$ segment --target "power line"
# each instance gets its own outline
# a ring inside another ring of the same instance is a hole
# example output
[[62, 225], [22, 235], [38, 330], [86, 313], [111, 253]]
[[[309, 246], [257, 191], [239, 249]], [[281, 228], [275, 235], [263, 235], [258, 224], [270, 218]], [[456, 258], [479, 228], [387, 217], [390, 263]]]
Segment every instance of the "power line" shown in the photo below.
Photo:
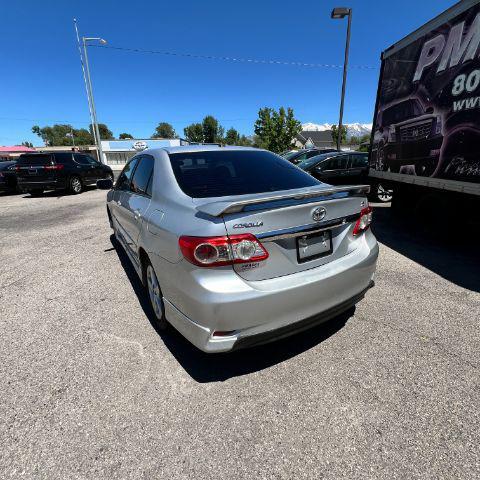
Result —
[[[58, 119], [41, 117], [35, 118], [16, 118], [0, 116], [0, 120], [13, 121], [43, 122], [71, 123], [75, 123], [89, 125], [90, 121], [83, 119]], [[121, 123], [144, 124], [154, 124], [160, 121], [157, 119], [153, 120], [144, 120], [118, 119], [116, 120], [102, 119], [102, 123], [109, 124]], [[190, 123], [201, 122], [201, 119], [170, 119], [170, 123]], [[218, 120], [222, 122], [249, 121], [252, 118], [219, 118]]]
[[[255, 64], [278, 65], [317, 68], [343, 68], [343, 64], [330, 64], [314, 63], [296, 62], [265, 59], [256, 59], [237, 57], [205, 55], [201, 54], [183, 53], [168, 51], [148, 50], [135, 48], [121, 47], [109, 45], [90, 45], [90, 47], [109, 49], [139, 53], [155, 54], [169, 56], [219, 61], [246, 63]], [[363, 65], [352, 65], [348, 68], [363, 69], [377, 69], [377, 66]]]

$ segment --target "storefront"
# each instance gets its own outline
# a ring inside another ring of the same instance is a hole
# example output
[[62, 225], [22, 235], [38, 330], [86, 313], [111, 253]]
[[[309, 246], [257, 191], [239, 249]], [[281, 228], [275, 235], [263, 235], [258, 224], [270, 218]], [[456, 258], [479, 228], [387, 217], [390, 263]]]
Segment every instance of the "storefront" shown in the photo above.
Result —
[[178, 138], [174, 139], [135, 139], [102, 141], [102, 147], [105, 159], [105, 163], [110, 166], [113, 170], [121, 170], [127, 161], [139, 151], [149, 148], [157, 148], [169, 146], [176, 146], [187, 145], [188, 141]]

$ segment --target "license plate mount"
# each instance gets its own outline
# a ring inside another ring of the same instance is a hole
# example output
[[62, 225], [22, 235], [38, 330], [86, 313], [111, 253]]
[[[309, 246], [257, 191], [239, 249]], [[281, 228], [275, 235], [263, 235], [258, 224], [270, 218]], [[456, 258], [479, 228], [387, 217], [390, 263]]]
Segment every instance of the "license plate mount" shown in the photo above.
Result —
[[333, 250], [332, 247], [332, 234], [330, 230], [325, 230], [317, 233], [303, 235], [296, 238], [297, 254], [297, 259], [298, 263], [302, 263], [320, 258], [331, 254]]

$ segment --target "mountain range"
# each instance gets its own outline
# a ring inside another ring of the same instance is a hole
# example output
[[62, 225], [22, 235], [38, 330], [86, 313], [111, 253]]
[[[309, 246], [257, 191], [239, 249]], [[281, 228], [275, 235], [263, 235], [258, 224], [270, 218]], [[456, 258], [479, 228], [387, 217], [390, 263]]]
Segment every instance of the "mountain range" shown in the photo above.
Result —
[[[343, 124], [347, 129], [347, 140], [353, 136], [360, 137], [367, 134], [370, 134], [372, 129], [372, 123], [365, 124], [359, 123]], [[310, 123], [302, 124], [302, 131], [320, 131], [331, 130], [333, 125], [328, 123], [320, 124]]]

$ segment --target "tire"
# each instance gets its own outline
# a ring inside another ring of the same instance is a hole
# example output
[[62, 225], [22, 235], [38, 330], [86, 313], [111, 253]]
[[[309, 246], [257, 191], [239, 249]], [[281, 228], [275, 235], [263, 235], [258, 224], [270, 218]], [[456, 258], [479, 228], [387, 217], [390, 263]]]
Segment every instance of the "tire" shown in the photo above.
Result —
[[73, 194], [77, 194], [81, 193], [83, 189], [83, 185], [81, 179], [77, 176], [75, 175], [69, 178], [69, 191]]
[[34, 189], [36, 190], [31, 190], [26, 193], [28, 193], [32, 196], [30, 197], [37, 197], [43, 194], [43, 190], [41, 189]]
[[144, 285], [146, 289], [146, 292], [152, 312], [152, 318], [157, 329], [158, 330], [163, 331], [167, 329], [168, 325], [165, 315], [165, 309], [161, 289], [154, 269], [148, 258], [146, 258], [143, 263], [143, 275]]

